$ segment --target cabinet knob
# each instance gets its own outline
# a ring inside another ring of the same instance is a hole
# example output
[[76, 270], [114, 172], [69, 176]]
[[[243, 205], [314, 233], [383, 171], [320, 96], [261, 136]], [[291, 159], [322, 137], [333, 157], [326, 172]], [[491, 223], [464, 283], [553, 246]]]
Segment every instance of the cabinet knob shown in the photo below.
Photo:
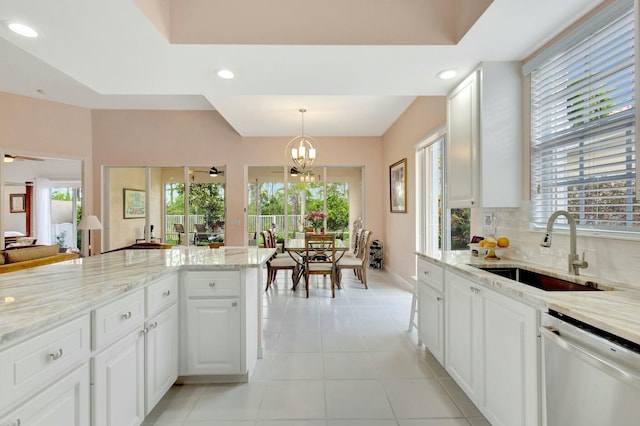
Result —
[[442, 298], [440, 297], [436, 297], [436, 299], [438, 302], [442, 301]]
[[63, 355], [63, 349], [61, 348], [51, 353], [50, 352], [49, 357], [54, 361], [60, 359]]
[[424, 275], [429, 275], [429, 271], [428, 270], [424, 270], [423, 274], [424, 272]]
[[122, 319], [125, 320], [130, 319], [132, 316], [132, 314], [129, 310], [128, 312], [122, 315]]
[[238, 303], [239, 302], [232, 302], [231, 306], [233, 307], [237, 307]]
[[170, 294], [170, 290], [166, 290], [168, 291], [162, 293], [163, 297], [168, 297]]
[[213, 282], [209, 282], [209, 287], [215, 287], [215, 284], [217, 283]]

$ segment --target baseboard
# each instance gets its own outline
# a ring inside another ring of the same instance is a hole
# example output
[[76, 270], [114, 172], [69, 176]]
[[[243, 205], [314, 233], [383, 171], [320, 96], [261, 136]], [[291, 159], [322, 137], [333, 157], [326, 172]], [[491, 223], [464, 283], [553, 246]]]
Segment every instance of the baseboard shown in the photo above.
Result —
[[394, 282], [403, 287], [404, 287], [412, 292], [413, 292], [414, 288], [414, 284], [407, 281], [399, 275], [396, 273], [387, 269], [383, 270], [392, 278]]

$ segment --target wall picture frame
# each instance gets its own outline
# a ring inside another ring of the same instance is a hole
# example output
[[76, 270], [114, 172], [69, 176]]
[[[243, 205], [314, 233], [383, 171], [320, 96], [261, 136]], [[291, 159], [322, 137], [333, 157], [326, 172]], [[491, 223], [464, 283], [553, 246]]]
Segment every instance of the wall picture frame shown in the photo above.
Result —
[[390, 213], [407, 213], [406, 183], [407, 181], [406, 175], [407, 161], [406, 157], [389, 166], [389, 178], [390, 200]]
[[123, 215], [124, 219], [146, 218], [146, 192], [142, 190], [123, 188]]
[[26, 213], [26, 194], [10, 194], [10, 213]]

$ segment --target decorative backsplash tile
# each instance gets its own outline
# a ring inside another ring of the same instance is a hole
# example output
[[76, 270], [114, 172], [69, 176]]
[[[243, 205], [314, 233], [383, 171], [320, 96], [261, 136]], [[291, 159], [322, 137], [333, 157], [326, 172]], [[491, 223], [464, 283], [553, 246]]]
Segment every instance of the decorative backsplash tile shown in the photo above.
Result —
[[[567, 232], [559, 231], [554, 231], [552, 247], [547, 248], [539, 246], [544, 234], [540, 231], [531, 230], [529, 224], [529, 203], [524, 201], [519, 209], [491, 209], [494, 215], [497, 229], [496, 234], [507, 236], [510, 240], [510, 249], [503, 253], [505, 257], [533, 263], [541, 266], [559, 269], [567, 269], [567, 259], [569, 252], [569, 236]], [[640, 287], [640, 244], [640, 240], [633, 240], [581, 234], [578, 230], [577, 239], [577, 251], [580, 256], [585, 252], [585, 259], [589, 264], [588, 268], [581, 271], [582, 275], [600, 277]]]

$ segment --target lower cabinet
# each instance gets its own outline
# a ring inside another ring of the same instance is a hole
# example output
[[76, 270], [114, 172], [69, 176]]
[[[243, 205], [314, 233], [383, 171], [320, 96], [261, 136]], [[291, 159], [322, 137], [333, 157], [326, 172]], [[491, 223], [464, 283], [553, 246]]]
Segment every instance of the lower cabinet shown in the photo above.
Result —
[[121, 339], [92, 358], [92, 426], [136, 426], [141, 424], [145, 417], [144, 402], [144, 366], [145, 358], [144, 349], [145, 343], [144, 328], [140, 326]]
[[445, 276], [445, 368], [453, 378], [482, 412], [492, 425], [517, 426], [539, 425], [538, 367], [538, 314], [536, 309], [493, 291], [457, 274], [446, 271]]
[[175, 382], [178, 376], [178, 307], [176, 303], [147, 321], [145, 325], [146, 332], [145, 351], [145, 414], [148, 415], [158, 402]]
[[187, 375], [241, 374], [241, 340], [240, 317], [240, 302], [238, 298], [225, 298], [215, 299], [187, 299], [187, 347]]
[[444, 296], [442, 292], [444, 284], [443, 268], [426, 261], [419, 259], [418, 264], [418, 278], [417, 282], [418, 290], [418, 336], [420, 340], [436, 359], [442, 364], [444, 364]]
[[90, 414], [89, 389], [89, 364], [85, 363], [33, 397], [19, 407], [8, 414], [0, 418], [0, 425], [5, 426], [85, 426], [89, 424]]

